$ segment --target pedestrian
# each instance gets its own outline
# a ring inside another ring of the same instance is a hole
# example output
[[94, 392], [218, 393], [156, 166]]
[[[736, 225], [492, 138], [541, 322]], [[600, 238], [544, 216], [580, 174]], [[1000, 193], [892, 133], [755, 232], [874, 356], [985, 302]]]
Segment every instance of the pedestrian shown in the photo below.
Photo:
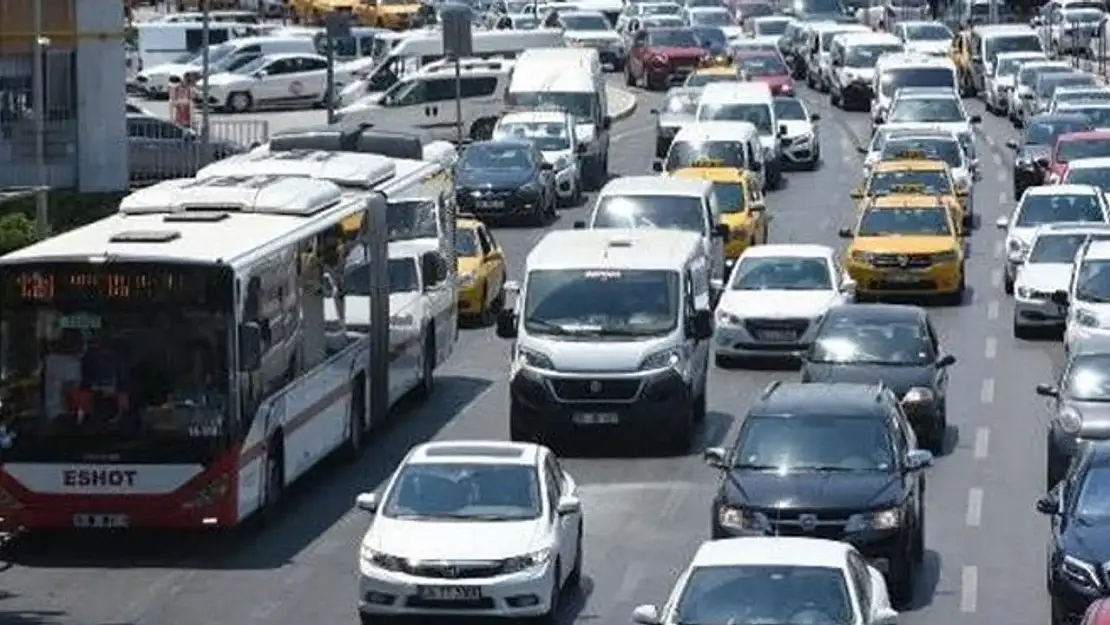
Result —
[[168, 91], [171, 114], [171, 118], [174, 123], [186, 127], [192, 127], [192, 122], [193, 90], [191, 86], [191, 79], [187, 76], [175, 76], [169, 77], [170, 86]]

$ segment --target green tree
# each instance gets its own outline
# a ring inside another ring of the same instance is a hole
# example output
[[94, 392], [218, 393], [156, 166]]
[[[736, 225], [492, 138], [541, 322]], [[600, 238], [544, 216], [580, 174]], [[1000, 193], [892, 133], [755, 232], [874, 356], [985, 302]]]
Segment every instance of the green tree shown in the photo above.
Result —
[[32, 244], [36, 239], [36, 231], [34, 222], [22, 213], [10, 213], [0, 217], [0, 254], [5, 254]]

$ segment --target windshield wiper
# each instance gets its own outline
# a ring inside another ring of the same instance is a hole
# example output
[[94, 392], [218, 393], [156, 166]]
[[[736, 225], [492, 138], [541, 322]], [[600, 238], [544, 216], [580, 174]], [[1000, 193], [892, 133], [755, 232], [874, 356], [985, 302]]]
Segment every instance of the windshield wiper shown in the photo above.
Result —
[[867, 469], [846, 467], [835, 465], [796, 465], [789, 468], [794, 471], [834, 472], [854, 472], [863, 471]]
[[526, 326], [535, 326], [550, 334], [565, 335], [570, 333], [565, 327], [536, 317], [530, 317], [525, 319]]
[[1102, 296], [1084, 293], [1078, 293], [1076, 298], [1080, 301], [1084, 301], [1094, 303], [1110, 303], [1110, 296]]
[[739, 463], [732, 466], [731, 468], [736, 469], [758, 471], [779, 471], [782, 467], [770, 464], [750, 463]]

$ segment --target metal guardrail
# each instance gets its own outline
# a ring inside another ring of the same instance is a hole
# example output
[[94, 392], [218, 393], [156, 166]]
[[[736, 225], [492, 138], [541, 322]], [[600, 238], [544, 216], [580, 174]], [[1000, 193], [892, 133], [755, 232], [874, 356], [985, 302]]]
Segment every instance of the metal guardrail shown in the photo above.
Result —
[[133, 185], [151, 184], [162, 180], [193, 176], [201, 168], [213, 162], [250, 149], [269, 140], [269, 123], [264, 120], [211, 120], [209, 127], [209, 142], [206, 149], [197, 130], [183, 128], [164, 120], [131, 116], [128, 121], [128, 152], [130, 179]]

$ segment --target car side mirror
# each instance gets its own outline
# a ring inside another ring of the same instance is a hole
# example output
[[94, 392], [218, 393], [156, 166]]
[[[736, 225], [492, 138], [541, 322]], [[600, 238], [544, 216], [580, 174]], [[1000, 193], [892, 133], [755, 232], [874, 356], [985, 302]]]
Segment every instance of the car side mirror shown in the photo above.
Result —
[[1008, 229], [1009, 225], [1010, 218], [1005, 216], [996, 219], [995, 224], [997, 229], [1004, 230]]
[[841, 228], [838, 232], [838, 237], [845, 239], [854, 239], [854, 234], [851, 229], [847, 228]]
[[730, 230], [728, 224], [715, 224], [713, 231], [713, 236], [716, 238], [720, 238], [728, 242], [730, 235]]
[[1059, 305], [1064, 307], [1069, 306], [1070, 300], [1070, 296], [1068, 291], [1062, 290], [1057, 290], [1052, 293], [1051, 297], [1051, 301]]
[[257, 371], [261, 364], [263, 333], [261, 325], [253, 321], [244, 323], [240, 326], [238, 343], [240, 358], [240, 371], [249, 372]]
[[578, 221], [573, 222], [573, 229], [582, 230], [586, 229], [586, 222], [581, 220], [576, 220]]
[[898, 621], [898, 613], [890, 607], [881, 607], [875, 609], [871, 618], [871, 625], [897, 625]]
[[1047, 168], [1051, 162], [1047, 156], [1042, 156], [1038, 158], [1035, 161], [1038, 166], [1042, 168]]
[[267, 77], [269, 73], [265, 70], [260, 70], [256, 72], [255, 72], [253, 76], [257, 79], [263, 79]]
[[723, 469], [726, 468], [726, 453], [724, 449], [719, 447], [708, 447], [703, 452], [703, 460], [708, 466], [719, 469]]
[[1035, 388], [1037, 395], [1047, 397], [1056, 398], [1059, 396], [1059, 392], [1057, 388], [1051, 385], [1045, 384], [1037, 384]]
[[941, 368], [948, 367], [956, 364], [957, 360], [952, 354], [947, 354], [942, 356], [938, 359], [936, 363], [936, 367]]
[[544, 162], [540, 164], [540, 169], [544, 171], [552, 171], [554, 168], [553, 164], [548, 162]]
[[1055, 493], [1050, 492], [1037, 500], [1036, 505], [1037, 511], [1043, 514], [1055, 515], [1059, 513], [1059, 499]]
[[663, 162], [660, 160], [654, 160], [652, 163], [652, 167], [653, 171], [657, 173], [661, 173], [664, 171]]
[[857, 187], [850, 190], [850, 197], [854, 199], [861, 199], [865, 196], [862, 188]]
[[689, 319], [689, 325], [686, 333], [690, 339], [701, 341], [707, 340], [712, 337], [713, 333], [712, 320], [712, 311], [703, 309], [701, 310], [696, 310]]
[[777, 138], [785, 138], [788, 134], [788, 129], [786, 125], [782, 124], [778, 128]]
[[633, 622], [639, 625], [660, 625], [660, 619], [657, 608], [653, 605], [646, 604], [638, 606], [633, 610], [632, 617]]
[[612, 125], [612, 118], [609, 116], [605, 116], [602, 120], [601, 126], [602, 130], [609, 130]]
[[858, 284], [854, 279], [849, 278], [845, 278], [840, 284], [839, 291], [843, 294], [850, 295], [855, 293], [857, 288]]
[[363, 511], [371, 513], [376, 513], [380, 502], [377, 493], [362, 493], [356, 496], [355, 504], [357, 508]]
[[866, 146], [862, 146], [863, 145], [855, 147], [858, 154], [866, 155], [869, 154], [869, 148]]
[[821, 115], [817, 113], [814, 113], [810, 115], [810, 120], [811, 122], [815, 122], [820, 121], [821, 117]]
[[934, 459], [933, 455], [930, 451], [922, 449], [913, 449], [908, 452], [905, 457], [904, 468], [907, 473], [922, 470], [932, 466]]
[[563, 495], [558, 501], [556, 507], [557, 515], [564, 516], [580, 512], [581, 510], [581, 502], [578, 496], [572, 495]]

